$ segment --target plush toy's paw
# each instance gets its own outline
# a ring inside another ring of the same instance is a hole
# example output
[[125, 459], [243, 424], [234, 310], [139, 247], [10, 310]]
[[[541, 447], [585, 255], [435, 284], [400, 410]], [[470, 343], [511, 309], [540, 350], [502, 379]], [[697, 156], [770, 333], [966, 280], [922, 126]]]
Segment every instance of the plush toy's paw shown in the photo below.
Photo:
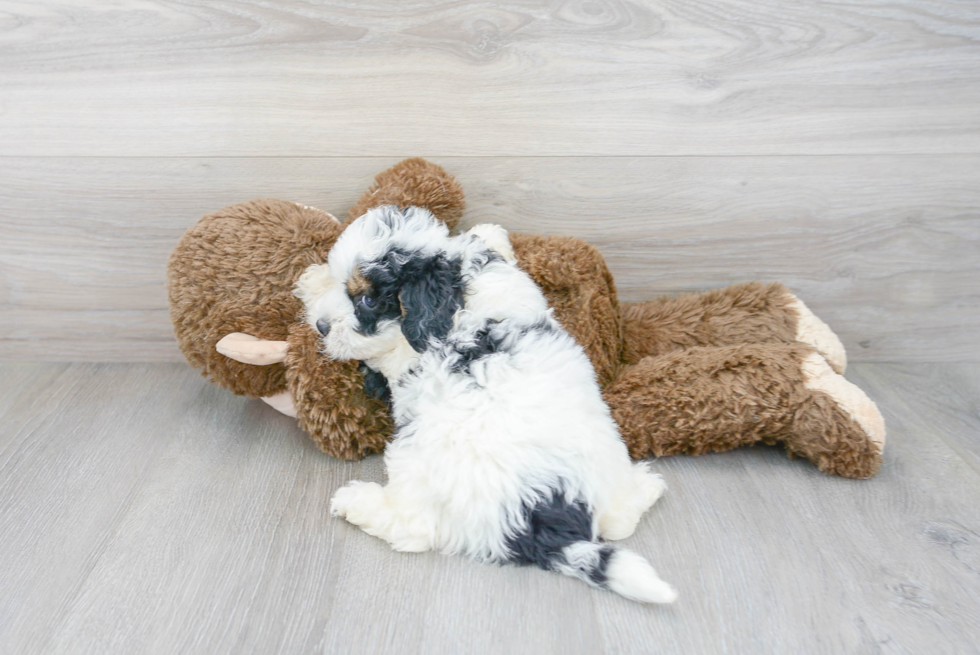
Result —
[[801, 366], [805, 386], [809, 389], [825, 393], [833, 399], [841, 409], [853, 419], [867, 435], [879, 454], [883, 452], [885, 441], [885, 427], [884, 420], [876, 405], [861, 389], [833, 371], [825, 358], [820, 353], [812, 353], [805, 358]]
[[382, 487], [376, 483], [357, 481], [353, 481], [336, 491], [331, 501], [330, 510], [332, 515], [344, 518], [353, 524], [360, 525], [366, 524], [384, 503], [384, 492]]
[[818, 351], [827, 361], [836, 373], [844, 375], [847, 364], [847, 359], [844, 347], [837, 335], [800, 300], [795, 295], [791, 294], [792, 299], [790, 306], [797, 312], [798, 318], [795, 338], [798, 341], [809, 345]]

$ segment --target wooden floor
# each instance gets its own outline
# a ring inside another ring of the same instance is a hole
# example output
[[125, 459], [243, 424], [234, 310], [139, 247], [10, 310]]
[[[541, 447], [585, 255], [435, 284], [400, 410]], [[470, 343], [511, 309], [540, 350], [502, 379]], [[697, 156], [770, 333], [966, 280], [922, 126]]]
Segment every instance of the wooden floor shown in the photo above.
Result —
[[663, 458], [654, 464], [671, 485], [666, 497], [649, 512], [627, 545], [647, 556], [682, 595], [672, 607], [642, 606], [559, 575], [532, 569], [489, 566], [435, 554], [403, 554], [326, 513], [327, 500], [349, 478], [382, 480], [380, 458], [345, 464], [321, 454], [289, 420], [260, 404], [219, 391], [181, 364], [8, 364], [0, 366], [0, 589], [0, 650], [4, 653], [492, 653], [976, 653], [980, 645], [980, 367], [973, 364], [857, 364], [848, 375], [879, 401], [891, 432], [884, 467], [875, 479], [855, 481], [826, 476], [805, 462], [787, 459], [779, 449], [752, 449], [693, 458]]

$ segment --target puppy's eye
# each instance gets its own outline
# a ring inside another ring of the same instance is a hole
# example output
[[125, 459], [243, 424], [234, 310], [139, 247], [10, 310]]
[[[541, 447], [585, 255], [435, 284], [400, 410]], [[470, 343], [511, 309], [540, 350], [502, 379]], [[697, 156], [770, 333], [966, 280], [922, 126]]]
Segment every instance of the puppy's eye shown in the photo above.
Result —
[[377, 300], [373, 296], [363, 295], [359, 298], [358, 304], [367, 309], [374, 309], [377, 305]]

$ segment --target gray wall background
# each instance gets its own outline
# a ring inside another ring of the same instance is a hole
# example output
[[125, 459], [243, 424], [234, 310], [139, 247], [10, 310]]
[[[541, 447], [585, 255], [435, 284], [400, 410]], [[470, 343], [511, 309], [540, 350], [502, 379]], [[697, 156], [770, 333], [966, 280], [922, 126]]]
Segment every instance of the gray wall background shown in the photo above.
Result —
[[467, 223], [495, 220], [514, 230], [578, 235], [602, 248], [625, 299], [634, 300], [755, 279], [785, 281], [841, 335], [853, 361], [980, 361], [980, 4], [948, 0], [880, 2], [530, 2], [190, 2], [85, 2], [15, 3], [0, 13], [0, 359], [178, 361], [164, 290], [166, 258], [183, 231], [208, 212], [261, 195], [293, 200], [342, 215], [378, 172], [405, 156], [426, 156], [458, 175], [468, 195]]

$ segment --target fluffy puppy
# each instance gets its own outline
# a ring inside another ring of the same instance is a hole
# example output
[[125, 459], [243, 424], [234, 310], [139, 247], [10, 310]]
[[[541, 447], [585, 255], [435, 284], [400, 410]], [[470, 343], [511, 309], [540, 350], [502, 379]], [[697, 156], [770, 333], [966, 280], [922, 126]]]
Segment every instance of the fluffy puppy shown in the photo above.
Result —
[[425, 209], [384, 206], [370, 211], [344, 230], [323, 265], [310, 266], [298, 282], [296, 293], [306, 306], [307, 320], [321, 333], [325, 352], [334, 359], [358, 359], [387, 379], [396, 431], [385, 452], [388, 485], [354, 481], [335, 492], [330, 510], [402, 551], [440, 550], [488, 562], [530, 564], [569, 575], [637, 601], [671, 603], [677, 594], [640, 555], [601, 542], [630, 536], [643, 513], [664, 493], [665, 482], [644, 463], [633, 464], [600, 392], [589, 358], [552, 317], [543, 294], [518, 267], [504, 229], [481, 225], [456, 238]]

